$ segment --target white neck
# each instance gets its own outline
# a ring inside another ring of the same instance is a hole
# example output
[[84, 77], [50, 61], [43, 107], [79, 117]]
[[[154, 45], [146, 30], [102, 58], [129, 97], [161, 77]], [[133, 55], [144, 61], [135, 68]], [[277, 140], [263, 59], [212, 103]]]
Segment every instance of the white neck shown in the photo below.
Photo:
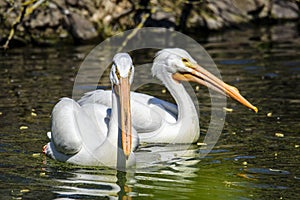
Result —
[[158, 77], [163, 83], [167, 88], [175, 100], [177, 104], [178, 110], [177, 123], [181, 123], [187, 125], [193, 121], [199, 123], [198, 115], [196, 111], [195, 106], [190, 96], [187, 92], [184, 87], [181, 83], [177, 82], [173, 79], [171, 74], [166, 72], [164, 68], [165, 67], [158, 67], [156, 68], [160, 70]]
[[120, 122], [120, 108], [119, 97], [115, 92], [113, 87], [112, 90], [112, 104], [111, 113], [108, 130], [107, 138], [117, 149], [118, 143], [119, 132]]
[[99, 156], [95, 159], [98, 159], [101, 164], [106, 166], [117, 167], [117, 169], [125, 169], [126, 163], [126, 161], [124, 155], [122, 151], [119, 125], [120, 119], [119, 110], [120, 112], [120, 104], [118, 98], [119, 98], [112, 88], [112, 105], [110, 119], [109, 123], [107, 136], [104, 142], [97, 148], [95, 153], [92, 154]]

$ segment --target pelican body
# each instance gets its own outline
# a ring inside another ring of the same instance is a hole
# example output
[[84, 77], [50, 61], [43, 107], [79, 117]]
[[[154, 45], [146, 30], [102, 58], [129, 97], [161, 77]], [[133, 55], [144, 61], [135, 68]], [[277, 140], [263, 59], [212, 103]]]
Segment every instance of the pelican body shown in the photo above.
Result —
[[[225, 83], [199, 65], [185, 50], [177, 48], [171, 48], [169, 49], [164, 49], [158, 52], [155, 57], [152, 68], [152, 74], [159, 79], [163, 83], [175, 100], [177, 105], [165, 101], [152, 96], [139, 93], [131, 92], [133, 126], [137, 131], [141, 142], [152, 143], [193, 143], [197, 142], [200, 134], [199, 125], [199, 118], [194, 104], [191, 98], [183, 86], [182, 81], [186, 81], [195, 82], [199, 84], [204, 85], [222, 94], [229, 96], [257, 113], [258, 109], [250, 103], [239, 93], [238, 89]], [[112, 105], [108, 97], [112, 91], [102, 90], [97, 90], [89, 92], [77, 102], [82, 106], [89, 103], [96, 104], [102, 104], [111, 107]]]
[[81, 105], [77, 102], [68, 98], [62, 98], [55, 106], [52, 112], [51, 120], [51, 133], [49, 136], [51, 140], [44, 148], [45, 154], [57, 160], [82, 165], [97, 166], [122, 167], [134, 164], [134, 156], [133, 151], [138, 146], [139, 140], [136, 132], [132, 127], [132, 123], [130, 97], [130, 86], [133, 80], [134, 68], [131, 58], [127, 53], [119, 53], [114, 56], [111, 69], [110, 76], [112, 87], [109, 98], [111, 102], [111, 107], [101, 104], [94, 104], [88, 103]]

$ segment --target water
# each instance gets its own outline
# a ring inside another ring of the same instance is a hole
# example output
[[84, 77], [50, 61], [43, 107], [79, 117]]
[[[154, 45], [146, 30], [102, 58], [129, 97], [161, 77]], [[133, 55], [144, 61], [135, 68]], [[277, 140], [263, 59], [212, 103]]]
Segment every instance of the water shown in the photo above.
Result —
[[[194, 37], [201, 42], [216, 63], [222, 74], [223, 80], [239, 88], [242, 94], [261, 110], [255, 114], [232, 100], [228, 100], [227, 108], [232, 108], [234, 112], [227, 112], [225, 126], [217, 145], [205, 158], [199, 158], [199, 146], [191, 145], [183, 158], [172, 154], [177, 149], [167, 149], [155, 163], [145, 163], [136, 169], [125, 173], [102, 167], [83, 167], [54, 161], [41, 154], [42, 146], [48, 142], [45, 132], [49, 131], [51, 110], [60, 97], [67, 96], [71, 97], [75, 77], [82, 60], [94, 46], [40, 48], [34, 47], [11, 49], [7, 52], [1, 52], [0, 61], [1, 86], [0, 101], [0, 133], [1, 199], [57, 199], [61, 198], [78, 199], [121, 199], [125, 198], [146, 199], [293, 199], [299, 199], [300, 169], [300, 118], [299, 114], [300, 102], [300, 38], [295, 23], [282, 26], [265, 27], [253, 29], [227, 31], [222, 34], [217, 34], [205, 39]], [[200, 105], [201, 112], [200, 121], [202, 135], [199, 141], [202, 141], [208, 128], [210, 113], [210, 100], [208, 90], [201, 86], [196, 92]], [[168, 93], [162, 92], [164, 88], [159, 85], [151, 84], [139, 88], [140, 91], [172, 101]], [[138, 154], [142, 154], [148, 151], [155, 151], [166, 147], [149, 145], [141, 147]], [[149, 58], [140, 57], [135, 59], [138, 64]], [[109, 85], [108, 78], [101, 82], [105, 87]], [[164, 159], [164, 156], [174, 155], [173, 159]]]

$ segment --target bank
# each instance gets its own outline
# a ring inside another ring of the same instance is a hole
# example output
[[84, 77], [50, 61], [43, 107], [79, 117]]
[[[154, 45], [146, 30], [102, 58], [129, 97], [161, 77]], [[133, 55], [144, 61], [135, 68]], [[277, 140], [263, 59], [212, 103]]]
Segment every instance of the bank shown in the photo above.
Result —
[[0, 1], [0, 43], [9, 47], [13, 47], [21, 45], [53, 45], [61, 43], [81, 44], [100, 41], [119, 32], [139, 26], [164, 27], [177, 30], [183, 32], [200, 32], [204, 33], [217, 32], [226, 29], [262, 24], [284, 23], [290, 21], [299, 21], [299, 10], [300, 2], [297, 0], [245, 0], [241, 1], [237, 0], [177, 0], [173, 1], [153, 0], [140, 0], [138, 1], [126, 0], [29, 0], [24, 2], [20, 0], [14, 1]]

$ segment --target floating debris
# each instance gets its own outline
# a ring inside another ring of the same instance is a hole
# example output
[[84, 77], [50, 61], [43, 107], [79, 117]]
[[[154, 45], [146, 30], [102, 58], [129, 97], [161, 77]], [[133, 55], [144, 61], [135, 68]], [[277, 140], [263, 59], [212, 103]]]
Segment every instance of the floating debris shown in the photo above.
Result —
[[242, 164], [246, 166], [248, 164], [245, 160]]
[[295, 146], [293, 147], [298, 148], [300, 147], [300, 145], [296, 144], [295, 145]]
[[35, 158], [40, 156], [40, 153], [33, 153], [32, 156], [33, 157]]
[[240, 173], [236, 175], [243, 178], [254, 180], [258, 180], [255, 178], [255, 176], [248, 174], [243, 173]]
[[20, 192], [22, 193], [26, 193], [31, 191], [28, 189], [21, 189]]
[[162, 94], [165, 94], [166, 93], [166, 89], [162, 89], [161, 93], [162, 91]]
[[4, 113], [0, 112], [0, 116], [1, 115]]
[[36, 117], [38, 115], [36, 113], [32, 112], [31, 111], [31, 116]]
[[284, 134], [282, 133], [275, 133], [275, 136], [278, 137], [284, 137]]
[[20, 130], [24, 130], [28, 129], [28, 126], [20, 126], [19, 128]]
[[203, 143], [199, 142], [196, 144], [199, 146], [207, 146], [207, 143]]
[[196, 91], [199, 91], [200, 90], [200, 86], [197, 85], [195, 88]]
[[223, 109], [227, 112], [233, 112], [233, 110], [234, 109], [230, 108], [223, 107]]
[[225, 187], [230, 187], [232, 184], [232, 182], [226, 181], [222, 182], [225, 184]]
[[267, 113], [267, 117], [272, 117], [272, 112], [268, 112], [270, 113]]
[[226, 181], [222, 182], [225, 184], [225, 187], [237, 186], [237, 183], [235, 182]]
[[33, 107], [31, 110], [31, 116], [36, 117], [37, 115], [36, 111]]
[[42, 172], [38, 175], [40, 175], [40, 177], [47, 177], [46, 173], [44, 172]]

